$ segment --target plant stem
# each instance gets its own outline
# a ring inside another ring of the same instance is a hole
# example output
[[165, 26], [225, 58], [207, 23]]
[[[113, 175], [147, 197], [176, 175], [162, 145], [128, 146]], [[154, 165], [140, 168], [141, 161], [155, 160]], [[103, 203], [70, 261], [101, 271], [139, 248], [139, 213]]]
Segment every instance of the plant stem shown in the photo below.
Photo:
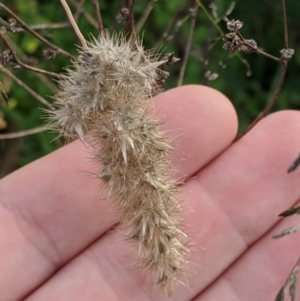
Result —
[[281, 0], [282, 11], [283, 15], [283, 19], [284, 35], [284, 48], [287, 49], [288, 49], [288, 35], [287, 22], [286, 11], [285, 0]]
[[266, 107], [256, 118], [241, 135], [236, 138], [235, 141], [239, 140], [241, 138], [246, 134], [263, 118], [267, 115], [269, 111], [272, 107], [277, 99], [279, 95], [284, 82], [285, 77], [286, 73], [287, 66], [286, 64], [282, 64], [282, 67], [279, 81], [276, 89], [269, 103]]
[[188, 59], [191, 46], [192, 39], [195, 27], [196, 21], [196, 17], [198, 9], [198, 6], [194, 7], [196, 8], [191, 9], [191, 24], [188, 38], [183, 61], [180, 71], [178, 80], [177, 85], [177, 86], [181, 86], [183, 81], [185, 71]]
[[27, 136], [38, 133], [43, 132], [49, 129], [47, 126], [40, 126], [42, 127], [38, 127], [31, 129], [18, 132], [5, 134], [0, 134], [0, 140], [4, 140], [11, 139], [21, 138]]
[[3, 9], [15, 19], [17, 20], [17, 22], [21, 24], [24, 29], [25, 29], [38, 39], [57, 52], [65, 56], [73, 59], [73, 56], [67, 52], [51, 43], [46, 39], [43, 37], [29, 26], [14, 13], [2, 3], [0, 1], [0, 7]]
[[148, 17], [152, 10], [154, 6], [157, 2], [159, 0], [150, 0], [148, 3], [148, 4], [144, 10], [143, 14], [137, 23], [136, 27], [135, 28], [137, 35], [139, 32], [143, 26]]
[[16, 77], [8, 70], [1, 65], [0, 66], [0, 71], [1, 71], [10, 78], [18, 85], [31, 95], [34, 98], [39, 102], [52, 111], [56, 109], [48, 102], [42, 97], [39, 95], [33, 90]]
[[20, 59], [15, 55], [14, 51], [11, 47], [4, 35], [0, 32], [0, 36], [10, 51], [15, 63], [20, 66], [24, 68], [40, 74], [48, 75], [54, 78], [59, 79], [62, 77], [61, 75], [48, 71], [31, 66], [20, 61]]
[[133, 13], [133, 9], [135, 2], [135, 0], [126, 0], [127, 6], [127, 7], [129, 10], [129, 15], [126, 21], [126, 24], [124, 30], [126, 38], [129, 39], [133, 36], [135, 35], [134, 20]]
[[[202, 9], [206, 16], [212, 23], [218, 31], [222, 37], [225, 35], [223, 31], [218, 24], [218, 20], [215, 20], [207, 10], [205, 6], [202, 4], [201, 0], [195, 0], [199, 7]], [[246, 66], [247, 72], [251, 72], [251, 69], [249, 64], [247, 60], [242, 57], [240, 53], [236, 52], [232, 55], [235, 56], [237, 56], [240, 61]]]
[[80, 30], [77, 25], [76, 21], [74, 19], [71, 11], [68, 5], [65, 0], [60, 0], [61, 3], [65, 11], [73, 29], [81, 44], [83, 48], [87, 49], [87, 44], [84, 37], [83, 36]]
[[[84, 2], [79, 3], [75, 0], [69, 0], [69, 2], [78, 10], [76, 11], [80, 11], [82, 9], [83, 13], [84, 16], [89, 23], [95, 28], [99, 27], [98, 26], [97, 22], [89, 13], [84, 11], [85, 10], [81, 8], [83, 7], [82, 6]], [[75, 12], [75, 16], [74, 18], [77, 17]]]
[[[246, 134], [263, 118], [266, 116], [274, 104], [278, 97], [282, 88], [285, 78], [287, 67], [287, 60], [281, 59], [279, 59], [280, 62], [282, 66], [280, 77], [277, 87], [269, 103], [266, 107], [256, 118], [241, 135], [240, 135], [234, 140], [236, 141], [243, 137]], [[288, 49], [288, 37], [287, 24], [286, 11], [285, 4], [285, 0], [281, 0], [283, 16], [284, 36], [284, 45], [285, 49]]]
[[98, 30], [100, 35], [103, 36], [103, 29], [104, 31], [103, 24], [101, 14], [100, 8], [98, 0], [91, 0], [92, 3], [94, 7], [97, 21], [98, 25]]

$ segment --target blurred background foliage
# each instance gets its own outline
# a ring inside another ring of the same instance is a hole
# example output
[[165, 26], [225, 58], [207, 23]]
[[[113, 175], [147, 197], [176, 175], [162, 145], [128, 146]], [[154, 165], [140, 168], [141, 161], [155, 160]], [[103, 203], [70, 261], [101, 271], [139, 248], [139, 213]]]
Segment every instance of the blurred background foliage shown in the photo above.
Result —
[[[251, 74], [242, 61], [235, 55], [230, 54], [221, 48], [223, 44], [220, 34], [203, 9], [199, 8], [189, 57], [183, 84], [203, 84], [216, 88], [227, 96], [233, 103], [238, 113], [241, 132], [263, 110], [275, 90], [280, 73], [280, 64], [255, 54], [241, 54], [241, 57], [247, 60], [251, 69]], [[255, 40], [260, 48], [275, 56], [279, 56], [279, 50], [283, 48], [283, 26], [280, 0], [258, 0], [246, 1], [238, 0], [234, 2], [230, 0], [203, 0], [202, 3], [219, 26], [226, 32], [226, 25], [221, 19], [230, 11], [229, 19], [239, 19], [245, 23], [241, 31], [245, 38]], [[174, 52], [175, 56], [183, 58], [187, 42], [191, 22], [190, 9], [196, 6], [194, 1], [178, 0], [158, 0], [140, 32], [146, 48], [159, 48], [165, 52]], [[77, 51], [75, 45], [79, 43], [67, 22], [66, 16], [58, 0], [6, 0], [2, 2], [24, 20], [28, 25], [66, 23], [64, 27], [59, 29], [43, 29], [38, 31], [51, 42], [76, 56]], [[8, 96], [7, 102], [0, 98], [0, 134], [22, 131], [44, 125], [43, 114], [40, 104], [6, 76], [0, 73], [1, 88]], [[55, 139], [56, 134], [43, 132], [22, 138], [9, 140], [0, 140], [0, 177], [5, 175], [22, 166], [56, 149], [65, 142]], [[273, 110], [292, 109], [300, 109], [300, 84], [299, 80], [300, 68], [300, 55], [299, 51], [300, 37], [300, 1], [286, 0], [289, 35], [289, 47], [295, 49], [295, 55], [290, 61], [284, 86]], [[43, 52], [47, 47], [27, 32], [20, 32], [16, 34], [8, 34], [14, 48], [21, 59], [31, 65], [54, 72], [63, 72], [63, 68], [71, 64], [68, 58], [58, 55], [54, 60], [46, 60], [43, 56]], [[51, 96], [55, 91], [54, 83], [48, 78], [14, 66], [5, 66], [15, 75], [35, 91], [51, 102]], [[116, 18], [121, 7], [127, 5], [123, 0], [99, 0], [104, 27], [110, 31], [122, 29], [123, 23], [117, 25]], [[79, 27], [88, 41], [91, 35], [97, 36], [97, 31], [87, 20], [85, 16], [89, 14], [95, 19], [94, 10], [90, 1], [86, 0], [78, 19]], [[171, 75], [165, 83], [165, 90], [176, 87], [182, 60], [169, 68]], [[134, 8], [134, 18], [137, 23], [150, 0], [136, 0]], [[209, 81], [204, 74], [208, 71], [219, 75], [215, 80]], [[74, 14], [76, 10], [75, 5], [83, 0], [67, 0]], [[0, 9], [0, 17], [6, 21], [10, 18], [5, 11]], [[1, 53], [7, 48], [0, 40], [0, 49]]]

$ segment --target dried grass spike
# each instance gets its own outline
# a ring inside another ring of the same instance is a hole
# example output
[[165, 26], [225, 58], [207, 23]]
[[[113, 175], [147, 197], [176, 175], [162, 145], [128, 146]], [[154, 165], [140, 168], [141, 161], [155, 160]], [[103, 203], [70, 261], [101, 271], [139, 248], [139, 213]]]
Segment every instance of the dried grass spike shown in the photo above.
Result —
[[186, 236], [178, 227], [177, 213], [180, 206], [175, 198], [176, 183], [172, 178], [172, 168], [166, 157], [171, 148], [168, 141], [157, 127], [162, 123], [153, 119], [151, 98], [160, 88], [161, 84], [168, 74], [158, 68], [167, 64], [167, 60], [158, 55], [152, 55], [144, 50], [140, 40], [128, 39], [121, 35], [110, 35], [106, 32], [99, 41], [95, 39], [89, 43], [87, 49], [83, 49], [74, 64], [74, 69], [68, 69], [68, 75], [60, 83], [60, 92], [55, 96], [57, 109], [52, 116], [56, 121], [55, 126], [61, 128], [61, 132], [67, 136], [76, 136], [90, 144], [95, 154], [94, 159], [102, 166], [97, 174], [108, 190], [108, 196], [113, 203], [128, 234], [127, 240], [131, 241], [137, 250], [138, 258], [141, 267], [151, 270], [154, 282], [170, 296], [177, 281], [177, 274], [185, 269], [187, 248], [184, 243]]

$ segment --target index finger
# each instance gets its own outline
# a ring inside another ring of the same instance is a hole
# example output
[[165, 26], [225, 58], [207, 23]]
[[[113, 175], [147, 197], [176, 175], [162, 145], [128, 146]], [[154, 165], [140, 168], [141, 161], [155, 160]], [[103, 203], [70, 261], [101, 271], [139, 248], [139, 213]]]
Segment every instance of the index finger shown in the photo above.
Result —
[[[54, 272], [102, 235], [118, 221], [113, 218], [109, 202], [97, 200], [105, 197], [105, 192], [99, 192], [99, 182], [82, 171], [93, 172], [98, 168], [87, 159], [86, 147], [79, 142], [75, 142], [21, 169], [2, 180], [0, 188], [2, 197], [0, 211], [0, 219], [3, 225], [0, 231], [0, 270], [0, 289], [5, 300], [14, 300], [23, 297], [51, 276]], [[176, 147], [178, 151], [172, 154], [173, 164], [180, 168], [180, 174], [189, 177], [206, 164], [226, 148], [234, 138], [237, 126], [236, 117], [233, 107], [223, 95], [207, 87], [189, 86], [169, 91], [160, 95], [154, 99], [156, 106], [160, 109], [157, 116], [168, 119], [163, 129], [179, 129], [175, 134], [184, 134]], [[17, 290], [14, 283], [18, 283]]]

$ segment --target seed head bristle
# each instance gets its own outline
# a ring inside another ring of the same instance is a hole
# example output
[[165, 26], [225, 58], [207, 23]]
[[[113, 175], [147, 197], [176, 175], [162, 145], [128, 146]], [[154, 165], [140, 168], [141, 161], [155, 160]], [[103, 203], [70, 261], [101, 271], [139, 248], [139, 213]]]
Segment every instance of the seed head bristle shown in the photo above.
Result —
[[99, 162], [101, 166], [97, 174], [108, 191], [108, 196], [113, 202], [123, 224], [128, 230], [128, 238], [136, 247], [140, 265], [152, 271], [154, 283], [170, 295], [177, 281], [177, 274], [184, 270], [188, 250], [184, 243], [185, 235], [179, 230], [176, 215], [179, 206], [175, 196], [176, 190], [176, 181], [172, 179], [172, 168], [167, 159], [167, 154], [172, 148], [159, 127], [161, 121], [153, 120], [150, 98], [158, 92], [168, 73], [158, 68], [168, 63], [168, 59], [145, 51], [140, 41], [126, 38], [116, 34], [110, 35], [106, 33], [100, 40], [94, 39], [88, 44], [88, 48], [81, 50], [73, 67], [66, 72], [68, 76], [61, 81], [59, 93], [54, 97], [57, 109], [52, 115], [56, 128], [60, 128], [62, 133], [68, 137], [77, 137], [88, 142], [93, 149], [95, 161]]

